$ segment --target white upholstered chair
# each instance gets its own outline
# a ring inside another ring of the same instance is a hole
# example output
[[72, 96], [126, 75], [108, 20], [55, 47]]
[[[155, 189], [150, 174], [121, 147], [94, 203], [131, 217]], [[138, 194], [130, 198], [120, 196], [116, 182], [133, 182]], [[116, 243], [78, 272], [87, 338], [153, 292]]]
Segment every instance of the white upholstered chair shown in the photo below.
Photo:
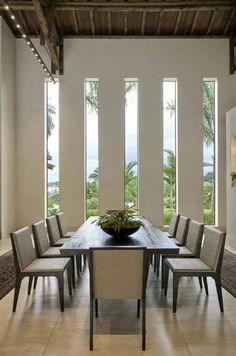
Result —
[[96, 316], [98, 316], [98, 299], [138, 299], [138, 317], [139, 315], [140, 299], [142, 302], [142, 349], [145, 350], [146, 344], [145, 332], [146, 324], [146, 288], [149, 262], [146, 248], [142, 247], [106, 247], [101, 248], [90, 248], [89, 255], [90, 287], [90, 350], [93, 350], [93, 303], [95, 300]]
[[59, 292], [61, 311], [64, 311], [64, 271], [67, 271], [68, 284], [70, 295], [72, 294], [71, 277], [71, 262], [69, 258], [50, 258], [46, 259], [36, 258], [36, 254], [31, 237], [30, 231], [29, 227], [25, 227], [15, 232], [11, 233], [11, 239], [16, 273], [15, 288], [13, 306], [13, 311], [15, 313], [22, 280], [25, 277], [29, 277], [29, 282], [28, 293], [29, 295], [32, 283], [34, 277], [38, 277], [53, 276], [57, 278], [58, 282]]
[[209, 227], [205, 227], [205, 233], [203, 243], [200, 254], [200, 258], [167, 258], [165, 261], [165, 294], [167, 293], [168, 281], [169, 270], [171, 270], [173, 274], [173, 312], [176, 312], [178, 291], [179, 279], [184, 276], [192, 276], [203, 277], [204, 287], [205, 285], [206, 294], [208, 295], [207, 277], [212, 277], [215, 281], [218, 297], [221, 312], [223, 312], [223, 302], [221, 286], [221, 271], [224, 249], [226, 234], [219, 230], [215, 228]]

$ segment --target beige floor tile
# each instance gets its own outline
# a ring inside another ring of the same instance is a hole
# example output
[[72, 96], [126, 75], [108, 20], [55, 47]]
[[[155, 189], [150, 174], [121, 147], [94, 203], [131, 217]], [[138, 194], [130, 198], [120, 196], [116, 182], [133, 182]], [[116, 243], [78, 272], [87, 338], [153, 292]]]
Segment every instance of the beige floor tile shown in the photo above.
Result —
[[12, 343], [7, 345], [1, 344], [0, 355], [1, 356], [42, 356], [45, 349], [45, 344], [35, 343], [31, 344], [31, 343], [18, 342], [16, 343]]
[[[236, 299], [223, 290], [225, 309], [225, 314], [220, 313], [214, 282], [209, 279], [209, 297], [206, 297], [204, 290], [200, 290], [197, 278], [181, 278], [179, 293], [177, 313], [172, 314], [172, 290], [171, 275], [167, 298], [165, 297], [161, 288], [161, 281], [156, 279], [151, 267], [148, 283], [147, 294], [147, 345], [146, 356], [210, 355], [235, 355], [236, 343]], [[67, 288], [65, 284], [65, 313], [60, 313], [57, 285], [56, 279], [50, 278], [40, 279], [36, 289], [31, 295], [27, 297], [27, 279], [23, 282], [16, 313], [12, 313], [13, 291], [0, 301], [0, 355], [22, 355], [70, 356], [77, 355], [84, 356], [91, 355], [89, 348], [89, 277], [87, 268], [76, 282], [76, 288], [73, 292], [73, 298], [69, 297]], [[94, 321], [94, 348], [93, 355], [104, 356], [140, 356], [145, 354], [141, 351], [141, 319], [136, 319], [136, 301], [99, 301], [99, 318]]]

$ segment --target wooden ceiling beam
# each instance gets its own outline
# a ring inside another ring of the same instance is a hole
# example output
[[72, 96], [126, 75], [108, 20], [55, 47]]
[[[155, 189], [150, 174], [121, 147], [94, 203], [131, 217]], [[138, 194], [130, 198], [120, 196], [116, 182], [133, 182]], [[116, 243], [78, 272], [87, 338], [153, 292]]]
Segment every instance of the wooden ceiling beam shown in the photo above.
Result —
[[211, 16], [209, 24], [207, 30], [206, 34], [208, 35], [211, 32], [214, 21], [217, 14], [217, 10], [214, 10]]
[[79, 28], [78, 21], [76, 13], [76, 11], [73, 11], [72, 13], [75, 30], [75, 33], [78, 34], [79, 34]]
[[178, 15], [176, 21], [174, 30], [174, 34], [177, 34], [179, 27], [180, 22], [182, 14], [181, 10], [180, 12], [179, 10]]
[[145, 33], [146, 19], [146, 11], [144, 11], [142, 15], [142, 19], [141, 30], [141, 35], [144, 35]]
[[109, 12], [107, 13], [108, 21], [108, 34], [111, 35], [112, 35], [112, 19], [111, 12]]
[[157, 31], [158, 36], [159, 35], [161, 31], [161, 27], [163, 16], [163, 11], [160, 11], [158, 24]]
[[[166, 11], [198, 11], [196, 10], [207, 11], [214, 10], [218, 9], [227, 10], [236, 8], [235, 0], [214, 1], [210, 0], [186, 1], [164, 1], [160, 0], [152, 1], [142, 1], [132, 2], [126, 1], [122, 2], [92, 1], [86, 1], [84, 2], [76, 0], [72, 1], [63, 1], [58, 0], [56, 4], [56, 11], [71, 11], [75, 10], [84, 11], [91, 11], [91, 9], [96, 9], [96, 11], [155, 11], [161, 10]], [[28, 1], [20, 0], [22, 1], [9, 1], [11, 6], [12, 10], [34, 10], [33, 2]], [[0, 10], [4, 10], [4, 4], [0, 5]]]
[[97, 34], [94, 32], [96, 32], [95, 30], [94, 15], [93, 11], [90, 11], [89, 13], [90, 19], [90, 23], [92, 36], [93, 35]]
[[[59, 60], [57, 52], [57, 43], [55, 43], [56, 38], [57, 34], [55, 34], [56, 29], [54, 28], [51, 32], [52, 27], [52, 23], [51, 26], [51, 30], [47, 19], [44, 13], [42, 5], [40, 1], [41, 0], [32, 0], [34, 7], [40, 26], [40, 28], [44, 37], [45, 45], [47, 49], [51, 59], [53, 66], [52, 67], [57, 70], [59, 70]], [[46, 13], [50, 12], [48, 9]]]
[[190, 31], [190, 35], [192, 35], [194, 33], [197, 21], [199, 16], [199, 12], [197, 11], [196, 10], [194, 17]]
[[233, 19], [236, 14], [236, 9], [235, 9], [231, 12], [225, 27], [224, 30], [224, 32], [222, 33], [227, 34], [228, 31], [230, 26]]

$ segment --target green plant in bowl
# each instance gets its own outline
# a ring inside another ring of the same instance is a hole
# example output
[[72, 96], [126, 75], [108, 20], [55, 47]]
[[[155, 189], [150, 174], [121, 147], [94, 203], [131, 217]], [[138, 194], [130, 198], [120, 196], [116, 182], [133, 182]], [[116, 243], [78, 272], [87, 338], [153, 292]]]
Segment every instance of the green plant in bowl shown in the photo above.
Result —
[[137, 215], [137, 209], [131, 208], [126, 208], [122, 210], [113, 210], [106, 214], [93, 221], [98, 226], [104, 231], [109, 234], [113, 236], [127, 236], [132, 234], [137, 231], [140, 227], [145, 225], [143, 223]]

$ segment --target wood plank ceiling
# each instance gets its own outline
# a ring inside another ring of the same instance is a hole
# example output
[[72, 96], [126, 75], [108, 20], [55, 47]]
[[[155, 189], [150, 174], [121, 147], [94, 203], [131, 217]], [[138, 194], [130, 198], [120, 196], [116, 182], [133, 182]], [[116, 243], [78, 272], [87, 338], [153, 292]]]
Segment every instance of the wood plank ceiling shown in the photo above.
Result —
[[[236, 33], [236, 0], [232, 1], [226, 0], [221, 1], [213, 0], [184, 0], [180, 1], [174, 0], [145, 0], [112, 0], [108, 1], [102, 0], [40, 0], [10, 0], [6, 2], [11, 6], [12, 11], [21, 23], [27, 35], [38, 37], [42, 35], [42, 24], [36, 11], [35, 3], [40, 2], [46, 16], [53, 4], [55, 9], [56, 29], [58, 33], [63, 33], [63, 37], [165, 37], [206, 37], [224, 37]], [[0, 10], [17, 38], [20, 34], [9, 17], [9, 15], [4, 9], [4, 0], [3, 1]]]

